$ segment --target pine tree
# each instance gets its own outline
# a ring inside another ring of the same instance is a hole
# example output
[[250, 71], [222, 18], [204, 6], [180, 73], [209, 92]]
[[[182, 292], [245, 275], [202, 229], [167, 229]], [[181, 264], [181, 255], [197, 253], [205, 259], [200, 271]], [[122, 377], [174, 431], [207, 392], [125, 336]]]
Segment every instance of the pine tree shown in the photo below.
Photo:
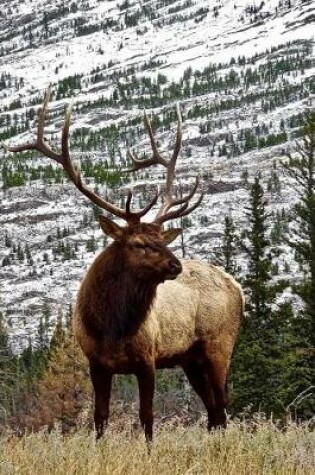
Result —
[[10, 348], [9, 341], [6, 324], [5, 322], [5, 318], [2, 312], [0, 310], [0, 352], [1, 362], [3, 357], [6, 358], [7, 356], [11, 356], [12, 353]]
[[44, 301], [42, 309], [42, 315], [40, 318], [38, 327], [37, 332], [37, 340], [36, 345], [38, 350], [46, 357], [46, 353], [48, 353], [49, 347], [49, 342], [50, 338], [49, 337], [51, 326], [51, 310], [47, 301]]
[[[289, 155], [289, 161], [284, 166], [288, 174], [295, 180], [300, 199], [294, 207], [294, 214], [296, 220], [287, 240], [288, 244], [294, 249], [296, 257], [303, 269], [305, 275], [300, 283], [295, 285], [294, 289], [304, 303], [304, 308], [291, 323], [295, 338], [295, 368], [291, 378], [291, 387], [295, 389], [291, 397], [297, 397], [301, 393], [309, 390], [314, 383], [315, 377], [314, 363], [315, 343], [315, 111], [307, 113], [305, 124], [302, 128], [302, 143], [297, 143], [296, 148], [297, 154]], [[307, 416], [311, 414], [311, 409], [315, 402], [314, 391], [313, 396], [305, 397], [296, 409], [297, 414], [301, 416]]]
[[32, 344], [31, 339], [29, 339], [28, 344], [23, 350], [19, 356], [19, 365], [21, 369], [21, 371], [24, 371], [30, 379], [32, 378], [33, 374], [33, 366], [34, 362], [33, 353], [33, 348]]
[[222, 241], [222, 245], [220, 249], [219, 254], [217, 258], [218, 265], [221, 265], [225, 271], [232, 275], [236, 274], [235, 273], [236, 265], [235, 259], [237, 252], [237, 238], [235, 232], [235, 227], [234, 222], [232, 216], [226, 216], [224, 220], [224, 232]]
[[71, 334], [72, 330], [72, 320], [73, 308], [71, 302], [68, 307], [68, 309], [65, 315], [65, 330], [67, 334]]
[[88, 240], [86, 246], [87, 251], [90, 252], [95, 252], [97, 248], [97, 247], [94, 235], [92, 235]]
[[4, 422], [7, 414], [6, 415], [7, 411], [11, 404], [11, 395], [12, 387], [14, 382], [15, 365], [14, 367], [15, 359], [12, 350], [9, 343], [9, 337], [7, 331], [7, 327], [4, 315], [0, 310], [0, 403], [0, 422]]
[[272, 307], [275, 295], [271, 282], [272, 261], [269, 251], [269, 240], [267, 236], [267, 225], [268, 215], [266, 209], [266, 202], [263, 189], [260, 183], [260, 177], [257, 176], [250, 190], [250, 203], [247, 209], [247, 227], [244, 233], [245, 239], [242, 246], [248, 258], [248, 270], [243, 283], [243, 287], [247, 295], [247, 312], [233, 361], [231, 380], [233, 384], [234, 409], [238, 411], [247, 406], [251, 406], [253, 410], [261, 410], [271, 413], [280, 411], [278, 396], [279, 382], [278, 376], [281, 365], [281, 353], [278, 346], [279, 335]]
[[40, 318], [38, 327], [37, 332], [37, 348], [40, 349], [46, 349], [48, 345], [48, 338], [47, 329], [44, 322], [44, 318], [41, 316]]
[[270, 243], [267, 237], [267, 221], [269, 217], [266, 211], [267, 202], [264, 198], [264, 191], [260, 183], [260, 177], [257, 175], [250, 191], [250, 205], [247, 209], [247, 218], [248, 226], [245, 232], [246, 242], [242, 245], [249, 259], [248, 270], [244, 284], [250, 295], [250, 302], [248, 308], [251, 316], [256, 319], [268, 318], [270, 311], [270, 307], [272, 300], [272, 291], [269, 284], [271, 279], [271, 269], [272, 265], [270, 252], [268, 250]]
[[223, 262], [222, 261], [225, 271], [233, 275], [235, 272], [236, 265], [235, 260], [237, 248], [236, 243], [235, 225], [231, 216], [225, 216], [225, 224], [223, 240], [222, 252]]
[[63, 316], [62, 311], [60, 308], [58, 311], [56, 324], [53, 335], [52, 336], [50, 344], [50, 349], [54, 351], [62, 345], [65, 339], [66, 334], [65, 331], [63, 321]]

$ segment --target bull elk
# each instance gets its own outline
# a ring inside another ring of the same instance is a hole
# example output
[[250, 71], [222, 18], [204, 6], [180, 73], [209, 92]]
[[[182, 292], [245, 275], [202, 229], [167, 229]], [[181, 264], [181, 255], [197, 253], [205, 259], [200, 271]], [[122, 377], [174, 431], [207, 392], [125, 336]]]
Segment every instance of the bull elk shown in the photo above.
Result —
[[181, 229], [162, 230], [164, 222], [190, 214], [200, 203], [202, 195], [191, 205], [191, 200], [198, 189], [198, 179], [189, 194], [180, 198], [174, 198], [172, 189], [175, 176], [175, 167], [182, 140], [182, 128], [180, 112], [178, 108], [178, 126], [174, 151], [168, 160], [159, 153], [149, 119], [145, 113], [145, 122], [153, 152], [151, 158], [140, 159], [129, 150], [133, 172], [158, 163], [166, 168], [165, 198], [152, 223], [140, 222], [146, 213], [154, 207], [159, 197], [159, 192], [143, 210], [131, 210], [132, 191], [128, 192], [125, 209], [114, 206], [83, 183], [79, 168], [71, 161], [68, 141], [71, 111], [67, 111], [62, 131], [61, 152], [53, 151], [44, 138], [44, 124], [51, 93], [49, 89], [40, 113], [36, 142], [7, 148], [11, 152], [36, 150], [59, 163], [76, 187], [95, 204], [113, 215], [126, 221], [125, 228], [103, 214], [100, 218], [100, 226], [104, 233], [112, 238], [113, 242], [97, 256], [84, 278], [78, 293], [73, 319], [74, 334], [88, 360], [95, 397], [94, 421], [97, 439], [101, 437], [108, 420], [112, 378], [114, 374], [135, 374], [138, 381], [140, 406], [139, 415], [148, 443], [153, 439], [153, 401], [156, 369], [181, 366], [193, 388], [204, 403], [208, 417], [208, 429], [225, 427], [227, 398], [226, 384], [233, 348], [240, 324], [244, 305], [242, 290], [235, 280], [219, 268], [204, 262], [193, 260], [179, 261], [167, 247], [180, 233]]

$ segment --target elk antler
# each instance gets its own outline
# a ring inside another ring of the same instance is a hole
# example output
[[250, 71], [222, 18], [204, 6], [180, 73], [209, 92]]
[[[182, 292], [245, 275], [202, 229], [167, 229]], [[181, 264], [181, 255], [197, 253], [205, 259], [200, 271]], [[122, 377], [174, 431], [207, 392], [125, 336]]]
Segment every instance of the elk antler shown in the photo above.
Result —
[[[131, 159], [133, 164], [132, 168], [126, 171], [137, 171], [148, 167], [152, 165], [159, 164], [165, 167], [167, 171], [166, 176], [165, 199], [153, 222], [159, 225], [166, 221], [187, 215], [193, 211], [201, 202], [203, 197], [203, 193], [201, 193], [198, 199], [193, 205], [189, 206], [189, 202], [196, 192], [199, 184], [199, 178], [197, 175], [195, 184], [190, 193], [184, 197], [175, 200], [172, 195], [172, 187], [175, 177], [175, 172], [176, 162], [181, 148], [182, 140], [182, 120], [179, 107], [177, 104], [177, 110], [178, 124], [175, 144], [172, 156], [169, 160], [163, 158], [158, 149], [153, 133], [151, 123], [146, 113], [144, 115], [144, 122], [149, 134], [149, 136], [153, 153], [151, 158], [141, 159], [128, 149], [128, 155]], [[169, 211], [172, 207], [181, 205], [177, 210]]]
[[52, 94], [52, 89], [50, 86], [46, 93], [43, 105], [39, 115], [37, 134], [37, 139], [32, 143], [15, 146], [8, 146], [4, 145], [7, 151], [14, 152], [19, 152], [29, 150], [36, 150], [40, 152], [44, 155], [54, 160], [61, 165], [70, 179], [82, 194], [89, 198], [94, 204], [118, 217], [123, 219], [130, 223], [137, 223], [156, 203], [160, 193], [156, 193], [153, 199], [143, 210], [131, 211], [131, 207], [132, 191], [128, 191], [125, 210], [117, 207], [113, 205], [97, 194], [83, 183], [80, 171], [76, 164], [71, 161], [69, 149], [69, 131], [71, 115], [71, 107], [69, 107], [65, 115], [64, 125], [62, 130], [61, 149], [60, 153], [55, 152], [46, 142], [44, 138], [44, 126], [48, 108], [48, 104]]

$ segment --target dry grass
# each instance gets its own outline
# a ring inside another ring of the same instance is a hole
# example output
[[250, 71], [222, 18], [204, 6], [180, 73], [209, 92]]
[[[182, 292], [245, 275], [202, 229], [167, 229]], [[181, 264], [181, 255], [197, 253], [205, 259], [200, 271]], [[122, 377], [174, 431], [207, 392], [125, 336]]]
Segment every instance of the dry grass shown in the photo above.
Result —
[[114, 427], [110, 427], [107, 436], [100, 442], [95, 442], [93, 434], [83, 429], [71, 435], [63, 436], [58, 430], [48, 433], [44, 431], [19, 438], [13, 435], [2, 438], [0, 452], [0, 475], [99, 475], [116, 475], [120, 474], [131, 475], [207, 475], [246, 475], [267, 474], [288, 475], [293, 474], [300, 475], [315, 474], [315, 435], [308, 425], [300, 426], [291, 423], [284, 429], [277, 428], [271, 421], [257, 421], [250, 424], [230, 423], [226, 432], [208, 434], [205, 429], [197, 425], [185, 428], [181, 426], [173, 427], [170, 423], [157, 431], [151, 455], [148, 455], [142, 434], [135, 434], [130, 423], [124, 432], [117, 432]]

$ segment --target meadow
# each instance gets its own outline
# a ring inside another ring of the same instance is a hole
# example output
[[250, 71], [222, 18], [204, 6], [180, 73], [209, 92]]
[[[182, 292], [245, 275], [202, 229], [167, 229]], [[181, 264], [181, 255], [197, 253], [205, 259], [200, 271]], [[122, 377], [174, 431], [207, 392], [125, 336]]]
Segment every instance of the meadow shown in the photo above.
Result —
[[315, 434], [311, 427], [310, 423], [298, 425], [291, 422], [284, 427], [258, 416], [249, 422], [230, 421], [226, 432], [220, 431], [209, 434], [199, 423], [186, 427], [171, 421], [157, 427], [155, 440], [149, 456], [142, 433], [139, 429], [135, 429], [130, 419], [123, 430], [119, 430], [111, 424], [103, 440], [96, 442], [92, 432], [82, 428], [69, 435], [63, 435], [57, 428], [50, 432], [44, 430], [19, 437], [12, 433], [0, 438], [0, 475], [129, 475], [244, 475], [313, 475], [315, 471]]

